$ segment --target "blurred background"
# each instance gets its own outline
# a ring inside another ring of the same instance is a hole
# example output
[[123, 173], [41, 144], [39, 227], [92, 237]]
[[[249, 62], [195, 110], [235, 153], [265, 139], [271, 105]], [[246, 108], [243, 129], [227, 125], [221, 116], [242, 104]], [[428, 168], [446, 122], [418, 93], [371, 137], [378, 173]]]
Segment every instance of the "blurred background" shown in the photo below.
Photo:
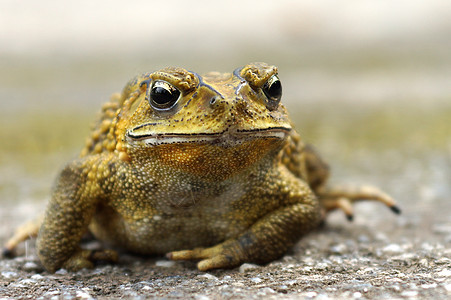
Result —
[[[101, 105], [114, 92], [120, 91], [130, 78], [139, 73], [151, 71], [170, 65], [179, 66], [201, 73], [214, 70], [228, 72], [249, 62], [264, 61], [278, 66], [284, 90], [283, 100], [304, 139], [315, 144], [333, 167], [333, 182], [371, 182], [382, 187], [397, 198], [404, 211], [404, 221], [427, 226], [434, 221], [450, 224], [451, 128], [451, 2], [435, 0], [390, 1], [386, 0], [314, 1], [181, 1], [98, 1], [2, 0], [0, 4], [0, 220], [2, 239], [11, 232], [11, 228], [44, 207], [52, 182], [62, 164], [77, 156], [89, 131], [89, 127]], [[369, 204], [360, 206], [361, 220], [382, 224], [387, 216], [385, 208]]]

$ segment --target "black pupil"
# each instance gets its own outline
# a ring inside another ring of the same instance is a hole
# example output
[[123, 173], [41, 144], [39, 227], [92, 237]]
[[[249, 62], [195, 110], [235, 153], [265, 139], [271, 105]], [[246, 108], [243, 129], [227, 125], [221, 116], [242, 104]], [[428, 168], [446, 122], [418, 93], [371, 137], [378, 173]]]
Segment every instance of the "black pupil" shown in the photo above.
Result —
[[266, 92], [267, 96], [272, 100], [274, 100], [276, 101], [280, 99], [282, 94], [282, 88], [280, 80], [276, 80], [272, 82], [268, 88], [267, 86]]
[[180, 92], [176, 89], [169, 86], [155, 86], [151, 89], [150, 94], [150, 96], [152, 104], [158, 108], [167, 108], [172, 106], [177, 100], [179, 98]]

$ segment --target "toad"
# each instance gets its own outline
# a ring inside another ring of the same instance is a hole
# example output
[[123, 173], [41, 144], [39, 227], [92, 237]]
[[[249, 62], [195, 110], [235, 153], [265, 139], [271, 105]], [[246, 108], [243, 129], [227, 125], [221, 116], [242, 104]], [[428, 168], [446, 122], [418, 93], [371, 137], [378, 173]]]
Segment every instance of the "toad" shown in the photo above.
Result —
[[[354, 187], [332, 186], [327, 184], [329, 168], [312, 147], [304, 142], [295, 130], [284, 106], [281, 102], [282, 87], [276, 67], [263, 63], [251, 63], [230, 73], [211, 72], [202, 76], [184, 69], [172, 67], [138, 76], [129, 82], [121, 94], [116, 94], [105, 104], [79, 157], [66, 165], [57, 178], [50, 201], [42, 218], [22, 226], [6, 244], [6, 252], [12, 252], [18, 244], [30, 236], [37, 235], [37, 253], [44, 267], [51, 272], [63, 267], [71, 271], [92, 267], [98, 260], [115, 262], [118, 257], [115, 248], [141, 254], [165, 254], [171, 260], [197, 260], [198, 270], [235, 267], [245, 262], [266, 263], [279, 258], [301, 237], [318, 226], [328, 213], [335, 209], [342, 209], [350, 219], [353, 213], [352, 204], [360, 200], [375, 200], [383, 203], [396, 212], [400, 212], [393, 199], [379, 189], [369, 186]], [[105, 246], [104, 250], [84, 250], [79, 243], [84, 235], [88, 231]]]

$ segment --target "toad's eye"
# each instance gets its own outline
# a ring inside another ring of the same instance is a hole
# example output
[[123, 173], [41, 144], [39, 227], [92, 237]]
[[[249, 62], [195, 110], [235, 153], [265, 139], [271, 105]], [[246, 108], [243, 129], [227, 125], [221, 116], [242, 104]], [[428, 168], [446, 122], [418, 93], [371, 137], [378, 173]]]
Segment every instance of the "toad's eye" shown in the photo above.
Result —
[[155, 81], [151, 86], [148, 96], [149, 102], [152, 107], [157, 110], [165, 110], [169, 109], [173, 107], [180, 97], [180, 91], [168, 82], [164, 81]]
[[282, 93], [282, 87], [281, 82], [278, 77], [277, 75], [273, 75], [273, 76], [269, 78], [267, 82], [263, 85], [262, 89], [267, 98], [267, 103], [268, 109], [272, 110], [276, 109], [281, 99]]

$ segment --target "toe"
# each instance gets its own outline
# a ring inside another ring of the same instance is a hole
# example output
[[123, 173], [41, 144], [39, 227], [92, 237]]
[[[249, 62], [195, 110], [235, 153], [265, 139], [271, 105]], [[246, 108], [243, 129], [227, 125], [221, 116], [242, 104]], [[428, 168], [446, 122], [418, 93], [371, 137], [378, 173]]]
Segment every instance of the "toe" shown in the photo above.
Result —
[[196, 260], [200, 259], [207, 258], [205, 254], [203, 253], [205, 249], [199, 248], [197, 249], [191, 250], [187, 250], [175, 251], [171, 252], [166, 255], [167, 258], [173, 260]]
[[232, 263], [231, 259], [224, 255], [219, 255], [211, 258], [200, 261], [197, 265], [197, 266], [200, 271], [206, 271], [211, 269], [226, 268], [230, 268], [236, 266]]

